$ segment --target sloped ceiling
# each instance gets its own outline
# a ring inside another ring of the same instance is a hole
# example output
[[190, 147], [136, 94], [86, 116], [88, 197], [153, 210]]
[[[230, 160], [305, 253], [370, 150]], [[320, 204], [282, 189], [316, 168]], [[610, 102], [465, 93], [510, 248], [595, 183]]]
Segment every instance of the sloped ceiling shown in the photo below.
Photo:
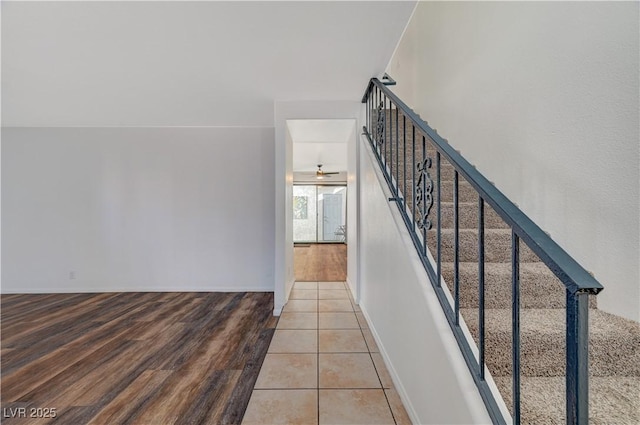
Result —
[[360, 98], [369, 78], [383, 72], [415, 5], [415, 1], [301, 2], [2, 2], [2, 121], [7, 126], [272, 126], [274, 100], [356, 100]]

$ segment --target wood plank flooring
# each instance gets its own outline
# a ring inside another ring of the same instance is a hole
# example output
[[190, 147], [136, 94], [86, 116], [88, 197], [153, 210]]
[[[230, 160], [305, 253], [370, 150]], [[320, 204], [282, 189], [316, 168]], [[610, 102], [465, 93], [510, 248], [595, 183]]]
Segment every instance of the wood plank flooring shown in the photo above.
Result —
[[[241, 422], [255, 382], [273, 334], [277, 319], [273, 317], [273, 295], [269, 293], [104, 293], [94, 294], [1, 295], [1, 399], [3, 424], [140, 424], [144, 425], [195, 424], [237, 424]], [[55, 408], [55, 418], [29, 418], [32, 409]], [[22, 413], [18, 408], [26, 408], [27, 418], [16, 416]]]
[[294, 276], [296, 281], [345, 281], [347, 273], [347, 244], [310, 244], [308, 245], [298, 245], [294, 246]]

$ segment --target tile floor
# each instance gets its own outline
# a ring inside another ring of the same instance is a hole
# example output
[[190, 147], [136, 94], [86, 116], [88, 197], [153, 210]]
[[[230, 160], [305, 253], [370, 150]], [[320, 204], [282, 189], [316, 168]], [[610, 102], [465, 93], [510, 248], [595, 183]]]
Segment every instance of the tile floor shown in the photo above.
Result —
[[256, 383], [243, 420], [243, 425], [290, 424], [330, 424], [334, 425], [353, 424], [411, 424], [410, 420], [394, 387], [365, 319], [343, 282], [296, 282], [278, 323], [276, 330]]

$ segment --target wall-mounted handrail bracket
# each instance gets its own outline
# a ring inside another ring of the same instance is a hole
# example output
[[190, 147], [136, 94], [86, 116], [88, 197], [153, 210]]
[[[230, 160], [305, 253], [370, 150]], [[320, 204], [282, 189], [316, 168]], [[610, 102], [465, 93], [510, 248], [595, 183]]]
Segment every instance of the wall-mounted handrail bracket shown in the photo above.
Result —
[[392, 86], [397, 84], [397, 82], [391, 77], [386, 73], [385, 73], [382, 78], [382, 83], [386, 86]]

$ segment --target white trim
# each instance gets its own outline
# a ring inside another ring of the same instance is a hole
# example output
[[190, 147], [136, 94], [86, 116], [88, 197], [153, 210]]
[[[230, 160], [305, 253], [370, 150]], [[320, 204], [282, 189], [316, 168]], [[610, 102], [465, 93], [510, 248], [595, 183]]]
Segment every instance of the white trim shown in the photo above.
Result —
[[190, 128], [199, 129], [246, 129], [269, 129], [274, 127], [269, 125], [257, 126], [246, 125], [228, 126], [189, 125], [185, 126], [175, 125], [176, 126], [167, 125], [116, 125], [60, 125], [56, 126], [46, 125], [12, 125], [10, 126], [2, 126], [2, 128], [33, 128], [44, 129], [48, 128], [55, 129], [69, 128], [70, 129], [79, 128], [84, 129], [88, 128], [95, 129], [132, 129], [130, 128], [139, 129], [186, 129]]
[[413, 406], [401, 381], [398, 376], [397, 372], [393, 366], [376, 330], [371, 321], [365, 308], [361, 306], [361, 310], [367, 322], [370, 331], [377, 345], [382, 358], [392, 380], [395, 388], [407, 412], [412, 423], [419, 424], [418, 416]]

